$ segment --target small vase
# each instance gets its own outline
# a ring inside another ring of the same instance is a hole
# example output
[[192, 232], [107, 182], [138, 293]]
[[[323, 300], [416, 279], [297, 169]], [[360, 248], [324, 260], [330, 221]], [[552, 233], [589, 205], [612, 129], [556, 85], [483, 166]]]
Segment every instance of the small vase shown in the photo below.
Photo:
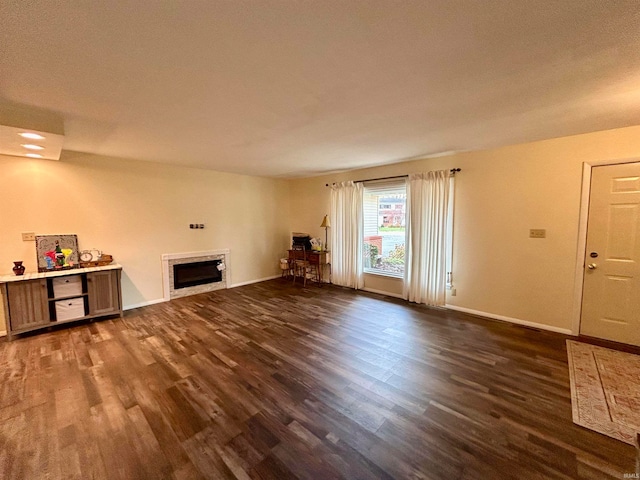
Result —
[[13, 261], [14, 265], [13, 269], [12, 269], [16, 276], [18, 276], [23, 275], [25, 271], [25, 267], [22, 265], [24, 261]]

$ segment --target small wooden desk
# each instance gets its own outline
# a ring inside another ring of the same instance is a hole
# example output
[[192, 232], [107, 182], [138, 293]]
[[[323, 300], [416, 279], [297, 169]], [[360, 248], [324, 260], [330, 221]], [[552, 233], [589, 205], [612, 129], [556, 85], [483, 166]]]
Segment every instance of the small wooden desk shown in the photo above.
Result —
[[312, 265], [317, 266], [319, 275], [320, 284], [323, 284], [323, 275], [325, 267], [330, 265], [330, 251], [298, 250], [289, 249], [288, 254], [289, 262], [291, 263], [296, 260], [306, 260]]

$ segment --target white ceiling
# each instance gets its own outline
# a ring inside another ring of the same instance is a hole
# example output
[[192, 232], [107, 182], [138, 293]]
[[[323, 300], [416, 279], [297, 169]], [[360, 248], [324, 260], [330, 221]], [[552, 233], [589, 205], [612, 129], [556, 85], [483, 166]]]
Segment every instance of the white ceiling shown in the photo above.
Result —
[[2, 0], [0, 7], [0, 104], [45, 110], [63, 118], [65, 134], [64, 149], [258, 175], [292, 177], [384, 164], [446, 151], [471, 150], [640, 124], [640, 3], [636, 0], [250, 0], [144, 0], [96, 1]]

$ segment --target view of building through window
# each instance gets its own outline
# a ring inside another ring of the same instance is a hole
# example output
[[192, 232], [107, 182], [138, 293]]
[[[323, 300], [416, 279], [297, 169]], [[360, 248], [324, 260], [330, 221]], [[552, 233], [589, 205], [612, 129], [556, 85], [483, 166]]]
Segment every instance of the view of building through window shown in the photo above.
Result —
[[396, 186], [392, 188], [373, 188], [365, 187], [364, 196], [364, 230], [363, 263], [365, 271], [393, 276], [403, 276], [405, 263], [405, 241], [406, 186]]

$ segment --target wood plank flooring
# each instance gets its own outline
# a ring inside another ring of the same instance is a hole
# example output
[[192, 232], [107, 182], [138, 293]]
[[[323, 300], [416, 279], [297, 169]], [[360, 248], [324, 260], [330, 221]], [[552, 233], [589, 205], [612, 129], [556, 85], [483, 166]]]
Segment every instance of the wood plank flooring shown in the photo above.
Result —
[[201, 479], [450, 479], [619, 478], [634, 471], [634, 447], [572, 424], [565, 336], [409, 304], [405, 302], [333, 286], [303, 288], [281, 279], [242, 287], [194, 296], [126, 312], [124, 319], [107, 320], [21, 337], [12, 342], [0, 342], [0, 479]]

